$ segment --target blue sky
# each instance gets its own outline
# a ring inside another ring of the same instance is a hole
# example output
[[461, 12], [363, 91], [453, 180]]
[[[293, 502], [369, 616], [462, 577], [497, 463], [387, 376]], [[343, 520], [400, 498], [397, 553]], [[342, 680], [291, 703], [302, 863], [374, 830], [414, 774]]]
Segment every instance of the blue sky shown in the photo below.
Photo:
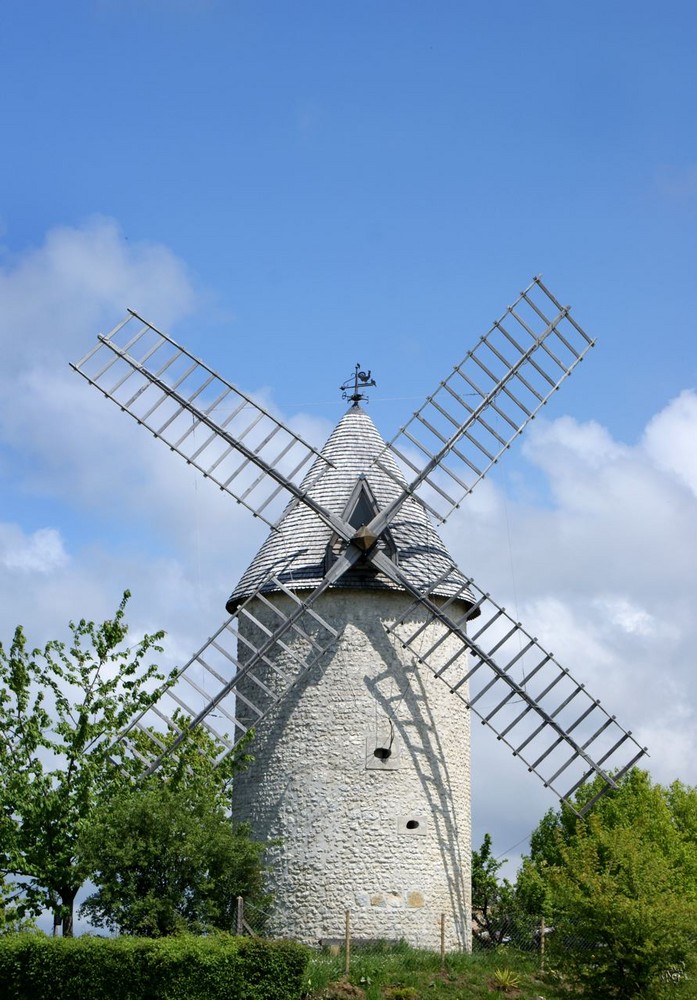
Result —
[[[0, 412], [0, 623], [5, 637], [19, 620], [41, 640], [72, 616], [108, 614], [129, 585], [136, 626], [170, 630], [174, 657], [189, 653], [222, 620], [224, 600], [261, 536], [103, 401], [92, 398], [66, 367], [133, 306], [246, 390], [255, 391], [319, 443], [345, 408], [336, 389], [358, 360], [377, 377], [369, 412], [385, 435], [391, 435], [537, 272], [599, 344], [533, 430], [450, 529], [449, 543], [469, 572], [498, 595], [517, 594], [523, 610], [548, 627], [559, 647], [614, 696], [650, 740], [656, 777], [696, 781], [693, 661], [697, 490], [697, 350], [693, 301], [697, 266], [697, 10], [688, 2], [547, 3], [271, 2], [74, 0], [5, 5], [0, 15], [0, 338], [4, 358]], [[551, 802], [493, 748], [481, 750], [474, 807], [478, 833], [490, 828], [501, 851], [525, 836]]]
[[272, 343], [287, 378], [268, 377], [282, 403], [312, 402], [326, 398], [355, 355], [372, 365], [389, 395], [421, 395], [535, 272], [560, 289], [604, 345], [592, 386], [573, 387], [574, 403], [599, 419], [618, 411], [615, 397], [628, 363], [653, 356], [646, 378], [624, 386], [618, 429], [630, 441], [657, 402], [670, 396], [695, 366], [686, 369], [682, 346], [691, 312], [697, 192], [694, 65], [695, 13], [690, 3], [630, 3], [566, 5], [555, 3], [204, 3], [151, 1], [8, 5], [2, 24], [3, 216], [9, 254], [35, 246], [55, 223], [78, 224], [95, 212], [116, 219], [126, 241], [161, 241], [186, 262], [204, 301], [192, 341], [246, 386], [259, 381], [258, 338]]

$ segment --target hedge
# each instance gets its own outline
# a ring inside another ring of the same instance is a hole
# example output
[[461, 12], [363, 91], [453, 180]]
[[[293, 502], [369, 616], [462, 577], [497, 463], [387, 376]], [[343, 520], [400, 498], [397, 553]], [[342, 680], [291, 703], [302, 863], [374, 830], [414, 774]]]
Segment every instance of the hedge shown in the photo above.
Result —
[[0, 936], [0, 996], [9, 1000], [298, 1000], [303, 990], [303, 977], [308, 957], [308, 950], [294, 942], [236, 938], [227, 936], [203, 937], [182, 936], [158, 939], [81, 937], [77, 938], [51, 938], [38, 934], [12, 934]]

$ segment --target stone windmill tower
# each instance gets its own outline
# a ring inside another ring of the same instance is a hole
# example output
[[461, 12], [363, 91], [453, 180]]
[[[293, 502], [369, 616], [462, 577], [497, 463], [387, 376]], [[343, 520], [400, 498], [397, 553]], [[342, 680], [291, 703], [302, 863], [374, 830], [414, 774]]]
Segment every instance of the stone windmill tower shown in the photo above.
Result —
[[[251, 766], [236, 778], [233, 799], [234, 814], [249, 821], [258, 838], [276, 843], [271, 859], [272, 887], [278, 905], [271, 926], [275, 933], [312, 942], [339, 934], [348, 907], [357, 933], [365, 937], [403, 939], [423, 947], [438, 947], [440, 913], [445, 913], [449, 945], [463, 947], [469, 939], [470, 882], [469, 719], [431, 671], [384, 630], [405, 616], [413, 627], [427, 621], [406, 593], [364, 559], [355, 563], [317, 603], [323, 618], [338, 634], [335, 644], [272, 713], [256, 735]], [[303, 485], [310, 494], [358, 530], [399, 495], [401, 475], [393, 462], [389, 475], [374, 463], [386, 446], [357, 398], [335, 429]], [[339, 539], [305, 504], [291, 504], [242, 578], [227, 606], [230, 613], [259, 590], [270, 602], [289, 601], [263, 582], [271, 567], [292, 563], [285, 586], [304, 592], [316, 589], [335, 558]], [[410, 497], [379, 541], [384, 554], [421, 586], [444, 572], [452, 563], [422, 506]], [[455, 598], [461, 615], [474, 603], [460, 576], [436, 589], [434, 596]], [[240, 682], [238, 693], [253, 702], [256, 678], [273, 688], [275, 663]], [[452, 656], [466, 657], [461, 645], [445, 637], [434, 662], [442, 665]], [[274, 613], [256, 601], [248, 609], [270, 629]], [[261, 628], [248, 624], [244, 631], [252, 649], [262, 642]], [[254, 711], [241, 702], [236, 713], [246, 727], [254, 724]], [[431, 624], [429, 640], [446, 636], [442, 626]], [[320, 475], [324, 459], [332, 464], [326, 474]]]
[[[258, 836], [273, 839], [276, 904], [271, 931], [312, 942], [339, 933], [346, 908], [354, 913], [354, 933], [361, 937], [402, 938], [424, 947], [436, 945], [444, 912], [449, 947], [469, 946], [469, 721], [472, 711], [556, 794], [573, 806], [573, 794], [587, 779], [599, 777], [605, 791], [646, 752], [530, 634], [456, 567], [431, 523], [445, 518], [489, 471], [593, 344], [541, 281], [535, 280], [387, 445], [361, 406], [360, 384], [370, 380], [356, 368], [352, 405], [320, 452], [142, 318], [133, 312], [73, 368], [272, 529], [228, 601], [230, 616], [120, 738], [127, 744], [134, 726], [152, 743], [151, 771], [200, 724], [216, 738], [223, 758], [252, 730], [254, 763], [235, 783], [234, 810], [251, 822]], [[166, 743], [157, 735], [165, 726], [175, 735]]]

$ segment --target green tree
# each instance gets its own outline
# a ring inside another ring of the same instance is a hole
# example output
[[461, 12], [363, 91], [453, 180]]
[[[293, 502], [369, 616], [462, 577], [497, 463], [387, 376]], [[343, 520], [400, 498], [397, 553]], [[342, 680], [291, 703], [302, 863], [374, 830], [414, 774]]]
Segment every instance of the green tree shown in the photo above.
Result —
[[481, 848], [472, 852], [472, 910], [473, 916], [472, 927], [473, 935], [483, 946], [494, 947], [504, 942], [514, 930], [517, 907], [514, 888], [508, 880], [499, 878], [500, 871], [506, 860], [497, 860], [492, 854], [492, 839], [489, 833], [485, 833]]
[[[530, 857], [525, 861], [518, 880], [518, 891], [529, 907], [541, 907], [555, 927], [550, 943], [564, 973], [590, 998], [660, 997], [666, 989], [690, 991], [697, 950], [697, 791], [678, 782], [667, 788], [652, 783], [647, 773], [636, 769], [616, 789], [598, 802], [587, 819], [578, 819], [569, 809], [547, 814], [532, 837]], [[596, 790], [592, 787], [581, 792], [579, 804]]]
[[87, 845], [95, 866], [92, 877], [97, 889], [79, 908], [92, 924], [128, 934], [156, 937], [185, 932], [204, 933], [216, 929], [234, 931], [237, 895], [263, 906], [268, 901], [263, 892], [262, 845], [251, 841], [247, 827], [233, 825], [227, 813], [191, 785], [178, 787], [150, 780], [143, 787], [113, 799], [88, 830]]
[[32, 919], [26, 915], [24, 904], [24, 895], [21, 887], [5, 880], [0, 880], [0, 934], [12, 933], [31, 929], [33, 925]]
[[23, 896], [17, 907], [19, 917], [49, 908], [54, 914], [54, 927], [62, 926], [63, 934], [72, 935], [75, 896], [91, 872], [80, 850], [80, 838], [98, 804], [119, 792], [129, 782], [135, 766], [113, 742], [129, 721], [152, 701], [153, 680], [162, 679], [155, 666], [143, 663], [150, 652], [161, 652], [158, 643], [164, 633], [146, 635], [129, 648], [123, 646], [128, 632], [124, 612], [130, 594], [126, 591], [113, 618], [99, 625], [84, 620], [70, 623], [71, 642], [50, 641], [43, 650], [29, 648], [23, 630], [18, 626], [8, 650], [0, 644], [0, 863], [3, 873], [21, 878]]
[[[250, 840], [248, 826], [232, 822], [230, 814], [231, 783], [236, 769], [247, 759], [237, 753], [219, 762], [220, 744], [199, 725], [177, 749], [176, 755], [166, 756], [155, 774], [103, 804], [82, 840], [96, 890], [79, 909], [94, 924], [124, 933], [155, 937], [184, 932], [203, 933], [216, 929], [234, 930], [237, 896], [264, 909], [270, 901], [264, 890], [263, 845]], [[172, 736], [158, 732], [159, 742], [172, 743]], [[184, 718], [176, 716], [174, 721], [182, 725]]]

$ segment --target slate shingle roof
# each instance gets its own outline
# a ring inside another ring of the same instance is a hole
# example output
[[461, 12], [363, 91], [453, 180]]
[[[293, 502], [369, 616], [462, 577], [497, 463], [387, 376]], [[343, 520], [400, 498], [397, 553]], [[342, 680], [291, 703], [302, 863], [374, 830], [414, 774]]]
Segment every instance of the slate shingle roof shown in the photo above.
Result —
[[[360, 478], [365, 476], [380, 510], [401, 493], [399, 482], [405, 483], [389, 452], [382, 454], [385, 444], [371, 419], [360, 406], [353, 404], [337, 425], [321, 452], [334, 467], [317, 459], [301, 485], [317, 502], [342, 517]], [[277, 530], [271, 532], [238, 583], [227, 603], [228, 610], [232, 612], [242, 600], [254, 593], [271, 570], [277, 573], [292, 559], [288, 569], [280, 574], [280, 580], [292, 590], [313, 589], [321, 582], [326, 571], [327, 548], [332, 538], [332, 530], [305, 504], [294, 500], [288, 505], [279, 522]], [[419, 589], [437, 580], [453, 563], [423, 507], [414, 498], [407, 498], [388, 528], [400, 568]], [[368, 567], [354, 566], [334, 586], [338, 588], [401, 590], [392, 581]], [[452, 596], [465, 581], [456, 570], [450, 579], [434, 592], [442, 596]], [[382, 462], [392, 470], [397, 482], [375, 465], [374, 460], [380, 453]], [[273, 586], [265, 586], [264, 590], [273, 591]]]

